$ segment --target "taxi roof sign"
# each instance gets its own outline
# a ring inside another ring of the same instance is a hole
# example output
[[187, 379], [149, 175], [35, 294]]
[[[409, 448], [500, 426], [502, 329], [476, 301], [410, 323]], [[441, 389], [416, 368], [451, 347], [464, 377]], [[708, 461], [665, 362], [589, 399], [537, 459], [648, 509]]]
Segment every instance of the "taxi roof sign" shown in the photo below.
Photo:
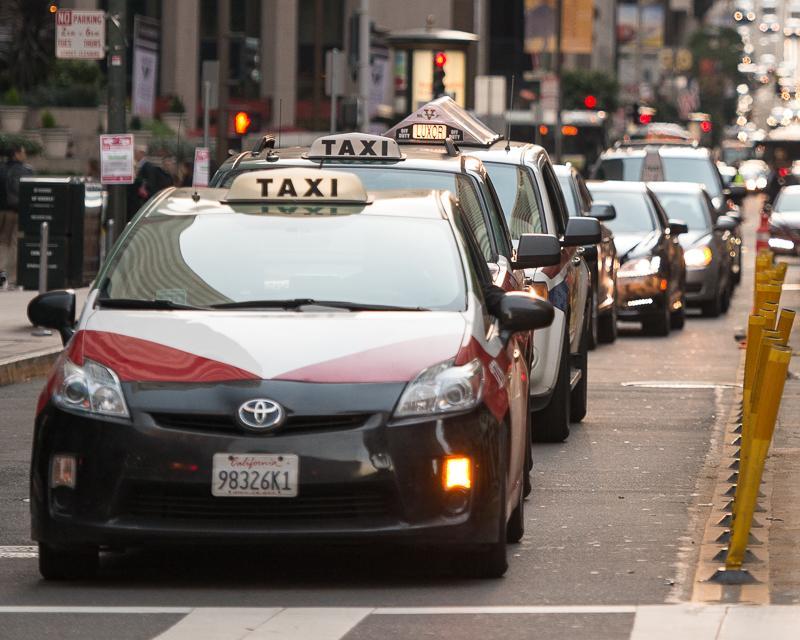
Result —
[[384, 135], [393, 138], [402, 144], [444, 144], [445, 139], [451, 139], [456, 145], [487, 147], [503, 137], [468, 112], [447, 95], [428, 103], [387, 131]]
[[323, 136], [313, 141], [305, 158], [315, 160], [338, 159], [349, 160], [403, 160], [404, 156], [395, 140], [389, 137], [354, 132]]
[[364, 204], [368, 202], [367, 193], [360, 179], [354, 174], [345, 172], [302, 168], [291, 168], [245, 172], [235, 178], [227, 194], [226, 202], [275, 203], [294, 203], [298, 204], [315, 203]]

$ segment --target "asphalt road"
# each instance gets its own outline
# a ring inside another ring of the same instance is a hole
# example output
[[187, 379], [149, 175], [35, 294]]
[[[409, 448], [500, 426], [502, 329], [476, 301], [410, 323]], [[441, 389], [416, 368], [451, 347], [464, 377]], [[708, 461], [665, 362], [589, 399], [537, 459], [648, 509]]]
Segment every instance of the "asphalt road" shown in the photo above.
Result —
[[[96, 582], [63, 584], [41, 582], [34, 557], [4, 557], [12, 546], [31, 545], [28, 534], [27, 478], [33, 410], [42, 382], [0, 388], [0, 636], [6, 640], [35, 637], [150, 639], [184, 618], [193, 607], [488, 607], [484, 610], [428, 613], [390, 609], [360, 618], [337, 634], [333, 625], [313, 637], [387, 638], [457, 637], [462, 638], [629, 638], [634, 611], [610, 606], [672, 603], [688, 599], [713, 473], [709, 467], [732, 400], [740, 351], [733, 337], [747, 315], [749, 272], [728, 316], [716, 319], [690, 317], [685, 329], [665, 338], [642, 337], [635, 324], [626, 327], [615, 345], [603, 345], [589, 355], [590, 404], [588, 416], [563, 444], [534, 446], [534, 490], [526, 504], [526, 535], [521, 543], [510, 548], [510, 568], [504, 579], [483, 581], [459, 579], [436, 559], [422, 552], [355, 548], [328, 550], [240, 549], [137, 551], [105, 558]], [[80, 612], [80, 607], [158, 607], [154, 610]], [[545, 607], [506, 614], [494, 607], [517, 605]], [[25, 606], [51, 607], [47, 613], [19, 609]], [[586, 606], [588, 610], [552, 608], [547, 605]], [[301, 635], [252, 635], [256, 637], [305, 637]], [[164, 638], [205, 637], [174, 634]], [[747, 206], [752, 220], [754, 202]]]

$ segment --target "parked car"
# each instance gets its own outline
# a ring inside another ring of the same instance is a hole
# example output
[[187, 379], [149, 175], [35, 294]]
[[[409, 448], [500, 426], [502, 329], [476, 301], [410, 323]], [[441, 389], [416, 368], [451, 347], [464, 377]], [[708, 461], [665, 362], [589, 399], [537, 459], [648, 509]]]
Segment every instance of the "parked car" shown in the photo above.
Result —
[[620, 319], [641, 321], [645, 332], [665, 337], [673, 329], [682, 329], [685, 321], [685, 292], [686, 274], [683, 249], [678, 237], [689, 230], [683, 221], [669, 218], [650, 188], [643, 182], [607, 181], [586, 183], [595, 199], [609, 202], [615, 206], [616, 217], [607, 223], [613, 232], [620, 263], [617, 276], [618, 314]]
[[771, 211], [769, 220], [770, 228], [769, 246], [776, 253], [790, 255], [800, 255], [800, 185], [790, 185], [782, 188]]
[[601, 241], [595, 245], [585, 245], [584, 250], [584, 258], [589, 266], [592, 282], [593, 311], [591, 321], [590, 344], [592, 348], [598, 343], [613, 343], [617, 336], [617, 299], [616, 288], [617, 270], [619, 266], [613, 233], [606, 223], [616, 217], [616, 211], [611, 203], [594, 202], [581, 174], [572, 165], [553, 165], [565, 198], [570, 217], [591, 216], [601, 221]]
[[699, 306], [705, 316], [716, 317], [728, 310], [733, 293], [732, 252], [731, 248], [732, 232], [738, 223], [727, 216], [714, 217], [712, 203], [704, 188], [694, 183], [656, 182], [649, 185], [670, 219], [680, 219], [686, 223], [688, 232], [679, 236], [686, 266], [686, 301], [689, 306]]

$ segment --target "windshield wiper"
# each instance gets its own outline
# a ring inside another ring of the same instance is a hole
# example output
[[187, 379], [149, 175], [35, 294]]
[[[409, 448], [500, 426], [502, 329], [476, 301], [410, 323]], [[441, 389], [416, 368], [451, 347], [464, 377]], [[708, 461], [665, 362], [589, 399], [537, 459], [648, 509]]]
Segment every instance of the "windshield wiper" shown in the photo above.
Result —
[[294, 299], [272, 300], [248, 300], [236, 302], [223, 303], [210, 305], [210, 308], [219, 309], [256, 308], [299, 309], [306, 306], [315, 306], [336, 308], [354, 311], [429, 311], [422, 307], [412, 307], [376, 304], [330, 300], [319, 300], [308, 298], [296, 298]]
[[163, 299], [148, 299], [118, 298], [98, 297], [97, 302], [100, 306], [108, 308], [127, 309], [144, 309], [167, 310], [207, 310], [207, 307], [178, 303], [171, 300]]

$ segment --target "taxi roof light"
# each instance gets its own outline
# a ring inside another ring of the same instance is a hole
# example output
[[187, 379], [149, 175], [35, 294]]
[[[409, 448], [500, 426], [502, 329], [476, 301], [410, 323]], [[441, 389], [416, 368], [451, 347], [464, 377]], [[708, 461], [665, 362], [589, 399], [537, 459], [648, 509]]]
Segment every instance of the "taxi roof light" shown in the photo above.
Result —
[[313, 141], [305, 158], [313, 160], [341, 159], [362, 161], [369, 160], [402, 160], [406, 158], [401, 152], [397, 141], [390, 137], [359, 133], [344, 133], [319, 137]]
[[273, 203], [307, 204], [309, 203], [368, 204], [367, 193], [360, 179], [353, 173], [315, 169], [295, 168], [246, 172], [241, 174], [234, 179], [225, 199], [226, 202]]
[[444, 488], [448, 491], [456, 489], [471, 489], [472, 480], [471, 477], [471, 461], [469, 457], [461, 456], [446, 457], [444, 463]]

